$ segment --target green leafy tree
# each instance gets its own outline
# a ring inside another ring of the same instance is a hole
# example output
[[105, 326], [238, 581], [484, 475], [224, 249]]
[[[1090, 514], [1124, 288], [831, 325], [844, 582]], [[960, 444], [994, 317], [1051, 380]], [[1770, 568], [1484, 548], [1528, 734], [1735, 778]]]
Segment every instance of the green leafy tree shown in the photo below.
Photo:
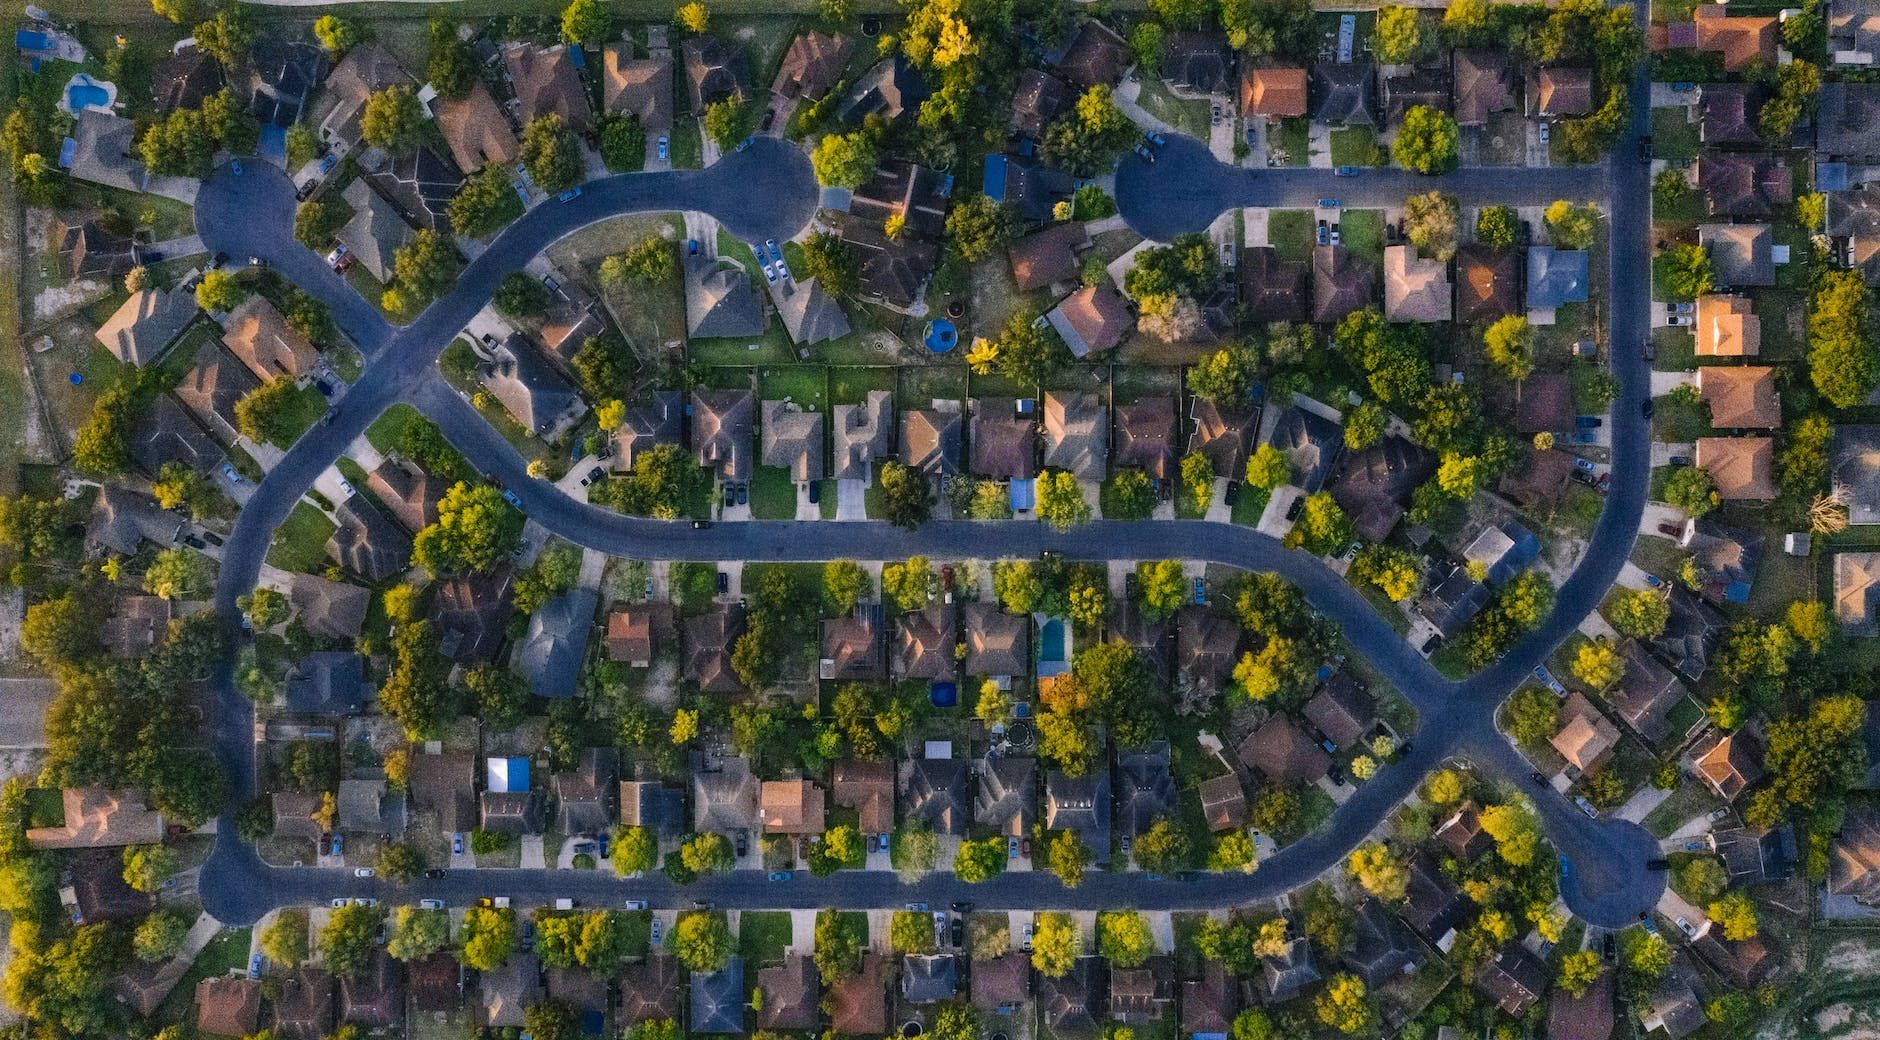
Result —
[[333, 909], [320, 936], [320, 952], [328, 969], [338, 976], [356, 976], [368, 966], [382, 922], [380, 911], [375, 907], [350, 902], [345, 906]]
[[1504, 862], [1511, 866], [1522, 867], [1532, 863], [1538, 851], [1542, 835], [1539, 820], [1530, 807], [1523, 803], [1489, 806], [1480, 813], [1481, 826], [1496, 842], [1497, 853]]
[[198, 283], [196, 290], [197, 303], [202, 309], [213, 312], [226, 312], [238, 305], [247, 295], [237, 282], [234, 275], [226, 270], [219, 269], [206, 272]]
[[859, 129], [851, 132], [826, 134], [820, 139], [811, 156], [813, 169], [819, 182], [826, 186], [854, 189], [860, 187], [874, 172], [878, 159], [875, 133], [867, 129]]
[[900, 463], [891, 461], [883, 463], [877, 478], [877, 490], [883, 510], [883, 518], [892, 524], [911, 531], [930, 519], [933, 500], [932, 490], [924, 474]]
[[376, 860], [375, 867], [379, 874], [401, 884], [414, 880], [425, 870], [425, 859], [415, 846], [404, 842], [391, 842], [382, 846]]
[[1504, 715], [1504, 724], [1510, 735], [1525, 746], [1536, 746], [1552, 737], [1559, 727], [1559, 707], [1557, 699], [1547, 690], [1536, 687], [1524, 687], [1509, 698]]
[[1653, 589], [1622, 589], [1614, 592], [1605, 607], [1604, 614], [1609, 623], [1622, 635], [1637, 639], [1654, 639], [1663, 633], [1669, 618], [1668, 599]]
[[1035, 315], [1021, 309], [1012, 316], [1001, 330], [997, 342], [999, 372], [1008, 378], [1023, 385], [1035, 385], [1070, 360], [1069, 351], [1050, 327], [1039, 328], [1035, 323]]
[[208, 591], [211, 579], [211, 566], [207, 557], [187, 547], [177, 546], [159, 552], [146, 570], [143, 584], [146, 592], [171, 601], [198, 598]]
[[1597, 207], [1590, 204], [1576, 206], [1564, 200], [1555, 200], [1544, 212], [1544, 221], [1555, 246], [1562, 249], [1585, 250], [1593, 245], [1600, 225], [1601, 215]]
[[1667, 299], [1688, 300], [1709, 292], [1716, 283], [1715, 267], [1707, 250], [1702, 246], [1694, 243], [1674, 246], [1660, 254], [1658, 265], [1658, 277]]
[[519, 935], [515, 910], [507, 908], [471, 907], [466, 910], [459, 929], [461, 948], [459, 958], [467, 966], [480, 971], [490, 971], [505, 965], [516, 951]]
[[407, 962], [419, 959], [447, 948], [449, 944], [449, 917], [446, 911], [424, 909], [404, 904], [394, 909], [386, 948], [388, 955], [398, 960]]
[[1872, 295], [1855, 271], [1829, 270], [1820, 275], [1808, 314], [1808, 363], [1812, 383], [1825, 401], [1836, 408], [1850, 408], [1864, 400], [1880, 382], [1880, 347], [1875, 343]]
[[962, 841], [957, 850], [953, 865], [956, 876], [963, 882], [976, 883], [989, 880], [1004, 871], [1007, 855], [1005, 838], [995, 835], [979, 841]]
[[1484, 207], [1478, 211], [1475, 233], [1477, 241], [1495, 248], [1508, 248], [1519, 242], [1522, 231], [1520, 218], [1512, 207], [1497, 205]]
[[1117, 519], [1146, 519], [1152, 514], [1156, 501], [1155, 488], [1146, 474], [1139, 469], [1125, 469], [1114, 472], [1107, 482], [1102, 495], [1105, 517]]
[[1045, 912], [1035, 916], [1031, 965], [1042, 975], [1052, 978], [1064, 977], [1070, 971], [1082, 949], [1076, 924], [1068, 914], [1057, 912]]
[[656, 834], [645, 827], [633, 826], [623, 826], [615, 829], [612, 860], [616, 873], [623, 877], [639, 875], [655, 869], [658, 863], [658, 842]]
[[520, 143], [518, 155], [528, 175], [538, 189], [548, 194], [557, 194], [575, 187], [582, 179], [583, 169], [578, 142], [575, 135], [558, 114], [549, 113], [533, 119], [524, 130]]
[[214, 57], [225, 67], [246, 68], [254, 40], [254, 31], [248, 7], [240, 4], [231, 4], [216, 12], [212, 17], [196, 26], [193, 34], [200, 49]]
[[[1404, 219], [1404, 233], [1411, 244], [1416, 247], [1420, 255], [1446, 263], [1455, 253], [1458, 233], [1459, 211], [1456, 199], [1438, 190], [1408, 197], [1405, 202]], [[1408, 9], [1386, 7], [1379, 12], [1380, 24], [1386, 13], [1396, 10], [1409, 14], [1414, 24], [1415, 12]]]
[[707, 104], [702, 123], [705, 135], [722, 149], [729, 149], [749, 135], [750, 106], [731, 97]]
[[735, 863], [735, 856], [729, 840], [723, 834], [711, 833], [700, 833], [690, 837], [680, 846], [679, 855], [684, 865], [695, 874], [718, 873], [729, 871]]
[[460, 258], [449, 239], [433, 229], [420, 229], [413, 234], [410, 240], [394, 252], [393, 270], [397, 287], [409, 293], [416, 300], [428, 300], [447, 292], [453, 285], [461, 266]]
[[106, 390], [97, 398], [85, 423], [78, 432], [74, 442], [74, 464], [84, 475], [100, 478], [122, 474], [130, 468], [129, 445], [133, 440], [134, 427], [144, 409], [143, 405], [132, 386], [122, 383]]
[[322, 47], [330, 54], [339, 55], [351, 49], [362, 41], [363, 34], [356, 24], [337, 15], [328, 14], [322, 16], [315, 21], [313, 30]]
[[456, 574], [466, 569], [489, 570], [507, 558], [520, 541], [524, 517], [503, 499], [500, 491], [494, 485], [459, 483], [452, 487], [439, 502], [437, 521], [419, 532], [414, 541], [413, 561], [435, 574]]
[[1570, 952], [1562, 958], [1558, 976], [1558, 985], [1571, 996], [1577, 999], [1585, 993], [1604, 971], [1599, 952], [1588, 949]]
[[1227, 346], [1205, 355], [1188, 369], [1185, 382], [1190, 393], [1210, 401], [1219, 402], [1246, 400], [1255, 373], [1256, 359], [1252, 351], [1240, 346]]
[[1160, 620], [1171, 616], [1187, 601], [1188, 583], [1179, 560], [1163, 560], [1139, 562], [1136, 572], [1139, 606], [1144, 616], [1152, 620]]
[[294, 409], [300, 393], [294, 380], [286, 376], [278, 376], [252, 390], [237, 401], [235, 409], [237, 431], [251, 439], [281, 447], [289, 446], [302, 431], [295, 422]]
[[1298, 520], [1285, 538], [1290, 547], [1301, 547], [1315, 555], [1331, 555], [1341, 551], [1355, 538], [1355, 529], [1349, 518], [1337, 504], [1329, 492], [1318, 492], [1305, 498]]
[[1342, 973], [1332, 977], [1315, 1001], [1314, 1010], [1320, 1022], [1327, 1026], [1347, 1035], [1354, 1034], [1367, 1030], [1374, 1020], [1375, 1012], [1369, 999], [1364, 982], [1356, 976], [1348, 973]]
[[274, 964], [290, 968], [298, 966], [307, 955], [309, 939], [308, 917], [304, 911], [286, 910], [277, 913], [273, 920], [262, 932], [259, 940], [261, 950]]
[[1683, 466], [1675, 469], [1665, 483], [1663, 490], [1664, 501], [1694, 518], [1703, 516], [1720, 504], [1721, 496], [1708, 472], [1695, 466]]
[[1574, 677], [1597, 690], [1604, 690], [1617, 683], [1624, 673], [1624, 663], [1617, 652], [1609, 644], [1598, 642], [1586, 642], [1580, 646], [1571, 664], [1571, 670]]
[[934, 934], [932, 920], [927, 914], [915, 911], [896, 911], [890, 921], [890, 946], [897, 952], [908, 954], [924, 954], [934, 949]]
[[1400, 902], [1407, 892], [1408, 869], [1404, 861], [1382, 842], [1373, 841], [1360, 846], [1348, 856], [1346, 866], [1351, 875], [1365, 891], [1387, 902]]
[[1415, 556], [1404, 550], [1383, 546], [1367, 546], [1354, 558], [1350, 572], [1357, 580], [1370, 582], [1383, 592], [1392, 602], [1403, 602], [1416, 594], [1420, 587], [1422, 570]]
[[162, 844], [125, 846], [122, 853], [123, 869], [122, 873], [125, 883], [138, 892], [150, 894], [160, 891], [164, 883], [173, 876], [181, 865], [180, 856], [172, 849]]
[[945, 228], [950, 246], [959, 258], [968, 263], [978, 263], [1000, 252], [1015, 238], [1021, 229], [1021, 221], [1011, 208], [982, 194], [976, 194], [957, 202], [947, 214]]
[[1420, 174], [1437, 174], [1453, 170], [1457, 164], [1459, 133], [1455, 120], [1447, 113], [1429, 106], [1417, 105], [1407, 109], [1391, 147], [1392, 158], [1401, 166]]
[[830, 909], [818, 912], [813, 935], [815, 964], [821, 977], [827, 983], [851, 975], [858, 969], [866, 938], [866, 930], [849, 927], [842, 912]]
[[1622, 980], [1629, 991], [1639, 992], [1651, 985], [1669, 969], [1673, 953], [1671, 946], [1660, 934], [1640, 928], [1628, 928], [1619, 935], [1619, 962]]
[[1140, 913], [1132, 910], [1099, 912], [1096, 919], [1098, 950], [1116, 969], [1131, 969], [1139, 966], [1157, 951], [1156, 943], [1147, 921]]
[[1074, 832], [1066, 830], [1054, 832], [1046, 847], [1046, 859], [1048, 867], [1068, 889], [1080, 886], [1086, 868], [1094, 862], [1094, 854]]
[[259, 122], [247, 109], [243, 102], [229, 88], [225, 87], [204, 99], [202, 110], [205, 131], [226, 150], [237, 155], [251, 155], [258, 149], [260, 129]]
[[154, 963], [166, 960], [180, 952], [189, 928], [189, 922], [176, 912], [160, 909], [146, 917], [135, 929], [132, 940], [132, 950], [137, 959], [146, 963]]
[[411, 86], [396, 84], [368, 96], [361, 118], [361, 136], [367, 144], [394, 153], [405, 153], [413, 150], [422, 138], [427, 120], [426, 113]]
[[524, 271], [513, 271], [505, 275], [490, 300], [497, 312], [505, 318], [514, 319], [539, 316], [545, 313], [550, 299], [546, 284]]
[[601, 0], [572, 0], [562, 13], [561, 30], [564, 39], [581, 46], [597, 46], [613, 36], [613, 14]]
[[1128, 149], [1140, 133], [1132, 120], [1115, 104], [1110, 87], [1099, 84], [1089, 88], [1079, 98], [1071, 110], [1046, 126], [1042, 144], [1047, 157], [1056, 165], [1075, 176], [1092, 177], [1108, 170]]
[[149, 172], [154, 175], [204, 177], [209, 171], [213, 155], [213, 140], [201, 110], [178, 109], [148, 129], [138, 143], [139, 155]]
[[1063, 470], [1048, 470], [1036, 480], [1036, 510], [1040, 519], [1057, 531], [1064, 532], [1089, 521], [1092, 511], [1074, 475]]
[[1738, 889], [1727, 893], [1719, 899], [1710, 903], [1706, 909], [1707, 916], [1721, 928], [1725, 939], [1735, 942], [1744, 941], [1755, 938], [1759, 930], [1758, 915], [1754, 904], [1744, 890]]
[[1422, 45], [1422, 34], [1417, 10], [1410, 8], [1387, 5], [1377, 11], [1372, 48], [1379, 62], [1386, 64], [1405, 64], [1412, 60]]
[[1138, 865], [1148, 872], [1168, 876], [1186, 867], [1191, 850], [1186, 834], [1168, 817], [1160, 817], [1153, 822], [1148, 830], [1136, 838], [1132, 853]]
[[438, 16], [430, 20], [427, 27], [428, 47], [426, 62], [426, 79], [447, 99], [463, 99], [477, 86], [480, 63], [472, 46], [459, 36], [456, 22]]
[[1249, 457], [1246, 470], [1246, 481], [1251, 486], [1269, 491], [1273, 490], [1287, 483], [1291, 478], [1291, 466], [1289, 457], [1270, 443], [1262, 443]]
[[1525, 315], [1511, 315], [1500, 318], [1484, 330], [1483, 338], [1487, 357], [1513, 380], [1525, 379], [1533, 370], [1532, 333]]
[[457, 233], [473, 238], [486, 238], [510, 223], [523, 212], [522, 204], [512, 185], [507, 169], [500, 165], [490, 165], [466, 178], [446, 208], [451, 226]]
[[1385, 432], [1388, 417], [1382, 407], [1375, 402], [1365, 401], [1346, 413], [1343, 437], [1346, 448], [1351, 451], [1362, 451], [1381, 442]]

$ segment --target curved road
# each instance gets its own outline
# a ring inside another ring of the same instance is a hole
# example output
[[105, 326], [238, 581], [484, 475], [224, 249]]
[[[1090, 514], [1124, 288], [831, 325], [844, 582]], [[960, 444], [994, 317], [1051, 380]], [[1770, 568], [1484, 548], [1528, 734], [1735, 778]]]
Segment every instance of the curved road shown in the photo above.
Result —
[[[1410, 749], [1335, 811], [1329, 827], [1282, 850], [1251, 875], [1209, 876], [1203, 884], [1151, 883], [1141, 874], [1096, 874], [1069, 891], [1046, 872], [1013, 873], [970, 887], [944, 874], [904, 887], [890, 873], [864, 872], [771, 886], [759, 872], [740, 872], [679, 888], [658, 877], [623, 883], [592, 872], [478, 869], [399, 887], [340, 869], [267, 867], [223, 819], [201, 886], [207, 909], [226, 922], [252, 921], [272, 907], [360, 895], [405, 899], [508, 895], [521, 901], [573, 896], [600, 903], [640, 897], [665, 906], [706, 898], [729, 907], [869, 907], [968, 898], [986, 906], [1096, 908], [1125, 904], [1147, 909], [1216, 906], [1278, 894], [1308, 881], [1341, 860], [1442, 760], [1456, 754], [1527, 789], [1563, 859], [1563, 895], [1577, 916], [1616, 928], [1657, 902], [1664, 880], [1644, 867], [1657, 845], [1641, 828], [1619, 821], [1586, 819], [1563, 797], [1527, 782], [1528, 763], [1493, 726], [1494, 708], [1600, 601], [1630, 553], [1647, 491], [1649, 430], [1639, 411], [1650, 377], [1637, 351], [1614, 350], [1611, 366], [1624, 388], [1612, 414], [1614, 484], [1584, 562], [1561, 589], [1551, 617], [1495, 665], [1458, 683], [1441, 676], [1388, 627], [1359, 594], [1322, 564], [1246, 527], [1197, 521], [1097, 522], [1062, 535], [1036, 524], [936, 522], [911, 533], [882, 523], [725, 522], [699, 532], [686, 524], [625, 517], [581, 503], [528, 476], [521, 456], [435, 373], [434, 360], [509, 273], [559, 237], [588, 224], [631, 211], [706, 210], [743, 239], [790, 238], [813, 217], [817, 188], [801, 151], [765, 138], [703, 172], [623, 175], [588, 184], [579, 199], [537, 206], [508, 228], [463, 273], [455, 289], [404, 329], [393, 329], [315, 255], [286, 238], [294, 207], [291, 185], [268, 166], [237, 178], [224, 169], [206, 183], [197, 207], [200, 234], [211, 249], [266, 258], [289, 279], [325, 301], [367, 358], [365, 373], [341, 400], [331, 421], [310, 429], [265, 478], [226, 542], [215, 603], [229, 633], [239, 629], [235, 599], [254, 586], [272, 533], [314, 480], [392, 402], [416, 404], [483, 471], [517, 492], [530, 516], [560, 537], [613, 554], [648, 559], [823, 560], [838, 557], [890, 559], [923, 554], [1028, 557], [1050, 547], [1078, 559], [1188, 558], [1284, 575], [1420, 712]], [[1610, 166], [1547, 170], [1465, 170], [1437, 179], [1382, 172], [1334, 180], [1329, 170], [1243, 171], [1219, 166], [1194, 142], [1173, 139], [1156, 165], [1130, 160], [1118, 173], [1118, 202], [1130, 226], [1159, 241], [1203, 227], [1226, 206], [1294, 204], [1330, 193], [1366, 205], [1438, 186], [1469, 202], [1544, 202], [1562, 196], [1612, 199], [1612, 285], [1642, 285], [1648, 260], [1644, 203], [1649, 185], [1629, 135]], [[253, 713], [225, 670], [217, 682], [216, 744], [237, 793], [254, 792]], [[1611, 343], [1639, 343], [1646, 327], [1645, 293], [1612, 300]]]

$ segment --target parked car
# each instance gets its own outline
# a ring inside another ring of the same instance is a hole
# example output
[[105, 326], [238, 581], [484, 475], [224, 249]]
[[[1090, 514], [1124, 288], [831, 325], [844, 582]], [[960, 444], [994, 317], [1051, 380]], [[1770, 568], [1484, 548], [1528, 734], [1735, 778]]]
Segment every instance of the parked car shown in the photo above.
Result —
[[656, 917], [651, 921], [650, 932], [650, 943], [656, 946], [661, 943], [663, 929], [661, 921]]
[[519, 511], [523, 509], [522, 503], [518, 495], [511, 489], [504, 489], [502, 498]]
[[692, 521], [692, 528], [695, 530], [704, 530], [711, 527], [711, 521], [696, 519]]
[[1319, 208], [1333, 209], [1341, 207], [1341, 200], [1337, 198], [1321, 198], [1316, 201]]
[[698, 255], [700, 252], [700, 245], [697, 239], [687, 239], [687, 255]]
[[1336, 177], [1351, 177], [1357, 175], [1358, 169], [1356, 166], [1347, 165], [1336, 167], [1334, 172]]
[[811, 504], [815, 504], [819, 503], [820, 495], [820, 481], [810, 481], [808, 484], [808, 500]]
[[716, 577], [717, 590], [719, 594], [724, 594], [728, 593], [728, 576], [726, 572], [718, 571]]
[[253, 979], [258, 979], [262, 973], [263, 955], [258, 952], [251, 954], [248, 967], [248, 978]]
[[1550, 123], [1541, 122], [1538, 129], [1539, 142], [1543, 144], [1549, 143], [1550, 139]]
[[566, 203], [581, 196], [584, 191], [582, 187], [577, 186], [561, 193], [558, 197], [559, 202]]
[[335, 834], [332, 837], [332, 853], [335, 855], [343, 855], [344, 847], [343, 835]]
[[1672, 315], [1667, 318], [1667, 324], [1676, 327], [1692, 326], [1694, 320], [1692, 316], [1678, 314], [1680, 315]]
[[1648, 398], [1642, 402], [1641, 411], [1644, 418], [1648, 419], [1652, 418], [1654, 411], [1654, 403], [1652, 399]]
[[455, 833], [452, 837], [451, 849], [453, 855], [460, 855], [464, 854], [465, 848], [465, 839], [463, 833]]
[[445, 909], [445, 903], [442, 899], [430, 898], [420, 900], [419, 905], [421, 909], [432, 910], [441, 910]]
[[354, 876], [357, 878], [372, 878], [375, 874], [374, 869], [369, 867], [359, 867], [354, 869]]
[[1603, 426], [1603, 420], [1600, 416], [1585, 415], [1576, 417], [1576, 426], [1580, 428], [1597, 428]]
[[661, 134], [657, 140], [657, 156], [660, 161], [664, 161], [668, 160], [669, 154], [669, 140], [668, 135]]

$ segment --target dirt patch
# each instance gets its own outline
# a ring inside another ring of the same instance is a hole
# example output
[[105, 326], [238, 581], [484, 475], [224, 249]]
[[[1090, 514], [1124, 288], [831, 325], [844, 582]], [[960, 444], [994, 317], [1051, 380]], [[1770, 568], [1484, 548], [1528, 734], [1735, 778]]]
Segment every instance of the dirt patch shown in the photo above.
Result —
[[1822, 970], [1839, 972], [1856, 976], [1868, 976], [1880, 969], [1880, 946], [1874, 945], [1863, 939], [1848, 938], [1835, 942], [1825, 953], [1820, 966]]
[[111, 286], [107, 283], [86, 279], [64, 285], [48, 287], [37, 294], [33, 301], [33, 319], [37, 324], [54, 320], [109, 294]]

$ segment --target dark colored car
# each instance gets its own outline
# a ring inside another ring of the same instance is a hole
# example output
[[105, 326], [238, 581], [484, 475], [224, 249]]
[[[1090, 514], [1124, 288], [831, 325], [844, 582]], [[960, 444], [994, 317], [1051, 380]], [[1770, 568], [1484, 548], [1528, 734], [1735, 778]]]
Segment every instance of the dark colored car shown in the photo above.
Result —
[[728, 592], [728, 575], [722, 571], [718, 571], [716, 577], [717, 590], [719, 594], [724, 594]]
[[696, 530], [703, 530], [711, 527], [711, 521], [707, 520], [695, 520], [692, 521], [692, 528]]
[[820, 481], [810, 481], [808, 485], [808, 500], [811, 504], [815, 504], [819, 503], [820, 497]]
[[1546, 777], [1541, 773], [1537, 771], [1530, 774], [1532, 779], [1538, 786], [1545, 787], [1549, 785]]
[[1654, 402], [1649, 398], [1643, 401], [1641, 408], [1643, 417], [1649, 419], [1653, 416], [1654, 410]]

